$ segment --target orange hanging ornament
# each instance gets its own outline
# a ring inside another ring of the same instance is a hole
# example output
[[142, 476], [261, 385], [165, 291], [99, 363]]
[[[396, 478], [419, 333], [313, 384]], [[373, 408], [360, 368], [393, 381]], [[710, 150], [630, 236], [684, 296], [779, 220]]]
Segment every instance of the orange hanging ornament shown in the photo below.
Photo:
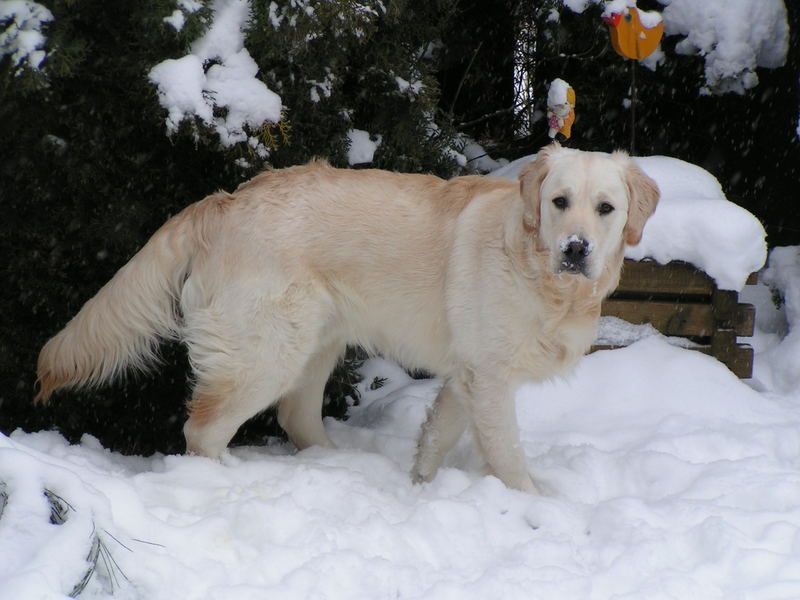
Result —
[[[658, 46], [663, 35], [663, 23], [658, 13], [648, 12], [641, 14], [636, 7], [626, 8], [621, 12], [613, 12], [602, 18], [609, 26], [612, 45], [615, 51], [624, 58], [639, 60], [645, 58], [654, 52]], [[644, 14], [645, 22], [641, 21]]]

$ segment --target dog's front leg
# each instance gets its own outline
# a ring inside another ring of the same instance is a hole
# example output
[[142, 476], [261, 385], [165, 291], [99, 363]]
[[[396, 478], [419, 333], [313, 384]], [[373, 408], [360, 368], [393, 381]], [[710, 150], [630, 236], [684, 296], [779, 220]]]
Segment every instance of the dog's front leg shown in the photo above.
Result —
[[538, 493], [528, 471], [524, 454], [520, 441], [513, 393], [507, 383], [492, 379], [477, 377], [469, 387], [468, 402], [474, 426], [476, 440], [493, 474], [499, 478], [508, 487], [531, 493]]
[[456, 388], [457, 384], [452, 381], [448, 381], [439, 392], [433, 406], [428, 413], [428, 417], [422, 429], [419, 441], [414, 465], [411, 472], [412, 480], [416, 483], [432, 480], [441, 465], [446, 454], [458, 440], [466, 428], [468, 421], [465, 407]]

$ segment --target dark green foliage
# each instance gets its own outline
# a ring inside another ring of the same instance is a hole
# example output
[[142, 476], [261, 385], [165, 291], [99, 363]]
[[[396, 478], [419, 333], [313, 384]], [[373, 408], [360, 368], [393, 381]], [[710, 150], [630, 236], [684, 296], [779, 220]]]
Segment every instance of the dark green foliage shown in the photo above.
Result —
[[388, 378], [380, 377], [376, 376], [370, 384], [369, 387], [370, 390], [376, 390], [382, 388], [385, 384]]
[[445, 33], [440, 77], [442, 90], [441, 108], [451, 114], [455, 125], [475, 138], [495, 146], [509, 140], [514, 129], [514, 53], [517, 27], [521, 19], [518, 0], [484, 0], [480, 2], [459, 2]]
[[[455, 174], [457, 166], [444, 150], [453, 144], [454, 132], [441, 123], [443, 129], [435, 133], [431, 128], [437, 116], [438, 84], [435, 76], [436, 60], [425, 55], [425, 49], [440, 36], [440, 23], [446, 18], [448, 2], [419, 3], [408, 0], [361, 2], [338, 0], [325, 3], [313, 3], [314, 11], [307, 11], [304, 3], [278, 2], [272, 8], [267, 4], [255, 6], [246, 45], [261, 67], [264, 81], [281, 96], [287, 108], [285, 118], [291, 128], [288, 142], [279, 139], [269, 159], [276, 166], [295, 164], [321, 154], [336, 166], [347, 166], [346, 132], [353, 127], [382, 138], [372, 166], [408, 172], [431, 172], [444, 176]], [[399, 80], [407, 82], [411, 87], [403, 91]]]
[[18, 426], [29, 430], [57, 427], [73, 440], [85, 432], [94, 433], [108, 446], [135, 452], [174, 451], [181, 447], [179, 436], [186, 378], [179, 351], [165, 350], [167, 368], [158, 371], [158, 379], [136, 378], [101, 390], [64, 393], [47, 408], [34, 410], [30, 404], [38, 349], [97, 291], [167, 217], [216, 188], [233, 186], [237, 178], [222, 156], [185, 138], [166, 140], [155, 94], [145, 76], [146, 66], [181, 50], [179, 41], [153, 15], [158, 3], [124, 2], [109, 11], [105, 2], [50, 3], [55, 20], [47, 31], [51, 48], [45, 66], [46, 81], [18, 86], [6, 58], [0, 65], [2, 96], [0, 103], [0, 139], [0, 172], [4, 218], [0, 240], [4, 286], [0, 292], [4, 315], [0, 345], [0, 428], [7, 433]]

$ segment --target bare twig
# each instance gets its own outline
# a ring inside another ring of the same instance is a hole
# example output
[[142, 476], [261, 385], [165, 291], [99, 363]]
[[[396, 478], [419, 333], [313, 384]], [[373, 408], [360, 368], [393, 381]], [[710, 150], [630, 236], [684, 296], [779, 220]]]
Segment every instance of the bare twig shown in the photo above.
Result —
[[482, 46], [483, 42], [481, 40], [472, 55], [459, 83], [453, 98], [450, 109], [450, 113], [453, 114], [456, 102], [465, 81], [480, 50]]

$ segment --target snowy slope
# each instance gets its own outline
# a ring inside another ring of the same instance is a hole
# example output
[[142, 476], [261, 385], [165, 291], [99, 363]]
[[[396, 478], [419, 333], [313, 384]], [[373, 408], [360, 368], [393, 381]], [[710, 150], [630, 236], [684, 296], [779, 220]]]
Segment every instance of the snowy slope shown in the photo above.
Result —
[[[16, 433], [0, 440], [0, 469], [9, 501], [0, 523], [0, 598], [61, 598], [83, 574], [94, 526], [118, 566], [100, 567], [81, 596], [154, 599], [339, 598], [607, 599], [611, 598], [796, 599], [800, 591], [800, 395], [758, 394], [713, 359], [669, 345], [653, 336], [626, 349], [596, 353], [583, 360], [573, 378], [524, 387], [517, 396], [524, 451], [545, 495], [536, 497], [505, 489], [498, 480], [483, 475], [483, 464], [467, 435], [450, 455], [446, 467], [432, 483], [414, 487], [408, 477], [417, 432], [438, 385], [434, 381], [411, 382], [399, 369], [378, 359], [366, 365], [365, 389], [375, 376], [389, 377], [385, 387], [366, 392], [348, 422], [327, 421], [327, 429], [340, 450], [312, 449], [297, 454], [285, 444], [234, 449], [222, 462], [187, 456], [126, 457], [105, 451], [91, 436], [71, 447], [56, 433]], [[74, 507], [64, 525], [49, 525], [43, 486], [60, 495]]]

